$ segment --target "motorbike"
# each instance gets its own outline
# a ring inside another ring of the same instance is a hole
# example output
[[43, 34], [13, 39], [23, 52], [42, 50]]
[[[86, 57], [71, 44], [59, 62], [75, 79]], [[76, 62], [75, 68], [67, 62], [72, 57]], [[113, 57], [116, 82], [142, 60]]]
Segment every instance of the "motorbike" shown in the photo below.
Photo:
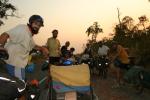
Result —
[[[15, 99], [20, 97], [24, 94], [26, 86], [26, 83], [24, 81], [12, 76], [11, 76], [5, 72], [4, 74], [4, 72], [0, 72], [0, 91], [1, 89], [0, 94], [0, 100], [15, 100]], [[2, 62], [6, 62], [3, 60], [7, 60], [9, 56], [7, 52], [4, 50], [0, 50], [0, 59]]]
[[127, 83], [132, 84], [136, 87], [138, 95], [139, 94], [141, 94], [144, 90], [144, 88], [150, 89], [150, 72], [148, 72], [148, 71], [144, 69], [144, 67], [136, 65], [135, 63], [134, 65], [134, 60], [132, 63], [130, 60], [130, 65], [129, 65], [127, 70], [124, 76], [124, 79]]
[[107, 77], [107, 73], [108, 69], [107, 69], [109, 64], [109, 60], [104, 56], [98, 56], [100, 57], [96, 58], [95, 65], [99, 75], [101, 79], [106, 79]]

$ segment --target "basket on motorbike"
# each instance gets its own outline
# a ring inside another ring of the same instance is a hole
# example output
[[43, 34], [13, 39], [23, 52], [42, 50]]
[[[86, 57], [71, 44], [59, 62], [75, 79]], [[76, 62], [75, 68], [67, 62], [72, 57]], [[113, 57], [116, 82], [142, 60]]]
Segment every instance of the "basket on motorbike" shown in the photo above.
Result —
[[93, 92], [90, 83], [90, 73], [89, 66], [86, 64], [79, 64], [81, 65], [77, 65], [61, 66], [51, 65], [50, 72], [52, 79], [52, 87], [54, 90], [56, 94], [56, 100], [93, 100]]

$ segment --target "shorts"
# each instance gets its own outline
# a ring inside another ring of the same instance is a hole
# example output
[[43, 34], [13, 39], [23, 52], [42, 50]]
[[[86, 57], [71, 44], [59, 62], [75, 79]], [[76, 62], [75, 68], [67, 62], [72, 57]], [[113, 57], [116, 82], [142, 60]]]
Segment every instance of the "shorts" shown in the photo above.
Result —
[[51, 64], [55, 64], [53, 65], [58, 64], [59, 64], [60, 60], [60, 57], [49, 57], [49, 63]]
[[6, 64], [6, 68], [8, 72], [8, 73], [10, 76], [14, 76], [20, 79], [21, 80], [25, 80], [25, 68], [19, 68], [9, 64]]
[[114, 65], [117, 67], [121, 68], [122, 69], [127, 69], [128, 71], [128, 64], [122, 63], [119, 59], [115, 59], [114, 61]]

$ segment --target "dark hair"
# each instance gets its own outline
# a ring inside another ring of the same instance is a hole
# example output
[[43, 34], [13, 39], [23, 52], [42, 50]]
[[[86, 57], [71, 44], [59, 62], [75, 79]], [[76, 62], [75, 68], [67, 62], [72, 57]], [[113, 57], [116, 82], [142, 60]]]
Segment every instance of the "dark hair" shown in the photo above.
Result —
[[58, 34], [58, 30], [55, 29], [51, 32], [53, 33], [57, 32]]
[[75, 51], [75, 48], [71, 47], [73, 48], [70, 48], [71, 51]]

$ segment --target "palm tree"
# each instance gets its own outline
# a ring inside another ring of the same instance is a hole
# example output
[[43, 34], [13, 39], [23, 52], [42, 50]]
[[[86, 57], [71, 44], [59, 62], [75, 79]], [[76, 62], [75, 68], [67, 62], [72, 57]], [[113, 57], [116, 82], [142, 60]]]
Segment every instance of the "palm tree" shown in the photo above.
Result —
[[95, 44], [96, 40], [98, 33], [104, 32], [102, 31], [102, 27], [101, 29], [99, 24], [98, 26], [98, 22], [94, 22], [94, 24], [87, 29], [86, 32], [88, 36], [92, 35], [92, 36], [91, 40], [93, 44], [94, 42]]

